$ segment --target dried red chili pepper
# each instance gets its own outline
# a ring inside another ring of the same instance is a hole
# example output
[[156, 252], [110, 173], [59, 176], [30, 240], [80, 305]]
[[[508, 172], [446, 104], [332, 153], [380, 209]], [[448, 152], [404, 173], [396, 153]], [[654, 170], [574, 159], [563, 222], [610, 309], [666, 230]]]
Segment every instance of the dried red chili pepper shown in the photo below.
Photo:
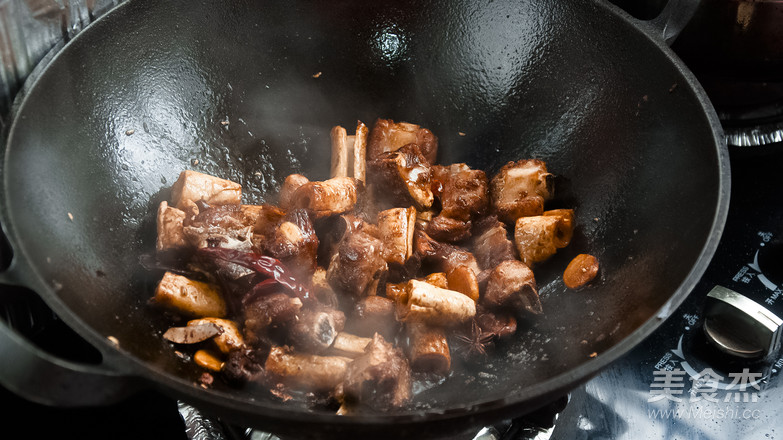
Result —
[[[272, 257], [250, 252], [245, 252], [222, 248], [202, 248], [197, 252], [206, 257], [219, 259], [242, 266], [255, 271], [262, 275], [272, 278], [278, 283], [286, 287], [304, 302], [312, 298], [309, 291], [306, 286], [298, 282], [295, 278], [290, 275], [290, 271], [278, 260]], [[266, 280], [259, 283], [259, 288], [265, 290], [269, 285]]]

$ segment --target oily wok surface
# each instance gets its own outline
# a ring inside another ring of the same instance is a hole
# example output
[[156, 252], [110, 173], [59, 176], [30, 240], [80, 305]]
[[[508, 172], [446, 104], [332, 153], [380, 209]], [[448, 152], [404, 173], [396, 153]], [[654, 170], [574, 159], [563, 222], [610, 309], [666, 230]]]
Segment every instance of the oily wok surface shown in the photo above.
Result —
[[[235, 390], [217, 383], [210, 391], [193, 385], [202, 370], [183, 359], [159, 336], [170, 325], [148, 303], [160, 274], [143, 269], [138, 257], [155, 249], [155, 210], [182, 169], [192, 169], [242, 183], [245, 203], [273, 203], [279, 186], [288, 174], [299, 171], [315, 181], [329, 177], [329, 131], [334, 124], [352, 128], [358, 118], [369, 125], [378, 117], [421, 124], [439, 136], [439, 164], [463, 162], [492, 176], [507, 160], [542, 158], [555, 176], [555, 198], [546, 208], [575, 208], [576, 228], [572, 244], [535, 269], [545, 316], [520, 323], [518, 335], [476, 372], [457, 372], [442, 385], [420, 393], [397, 421], [413, 422], [535, 406], [589, 377], [655, 328], [660, 307], [678, 304], [700, 274], [717, 241], [725, 207], [727, 165], [715, 133], [715, 119], [691, 80], [658, 44], [602, 4], [588, 1], [466, 2], [437, 1], [383, 5], [348, 2], [145, 2], [132, 0], [89, 27], [60, 53], [26, 93], [16, 114], [3, 158], [3, 222], [25, 278], [65, 321], [104, 351], [119, 352], [126, 360], [121, 367], [205, 408], [250, 423], [334, 423], [338, 425], [388, 423], [395, 414], [338, 419], [327, 412], [301, 417], [302, 407], [284, 405], [247, 389]], [[559, 276], [577, 253], [591, 253], [601, 261], [600, 279], [584, 290], [567, 292]], [[119, 340], [119, 349], [105, 341], [109, 335]]]

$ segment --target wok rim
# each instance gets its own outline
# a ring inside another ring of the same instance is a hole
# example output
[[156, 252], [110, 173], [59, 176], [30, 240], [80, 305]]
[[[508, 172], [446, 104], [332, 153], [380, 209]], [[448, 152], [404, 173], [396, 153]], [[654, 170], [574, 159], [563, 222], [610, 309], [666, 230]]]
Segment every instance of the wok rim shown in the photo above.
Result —
[[156, 368], [108, 341], [67, 307], [39, 274], [16, 233], [7, 204], [7, 170], [6, 151], [13, 143], [17, 117], [23, 113], [29, 93], [58, 59], [67, 56], [68, 49], [93, 32], [94, 25], [128, 8], [131, 1], [122, 3], [87, 26], [66, 44], [56, 44], [30, 74], [14, 100], [3, 135], [4, 143], [0, 155], [3, 164], [0, 168], [2, 189], [0, 209], [0, 226], [13, 252], [11, 264], [0, 276], [0, 281], [29, 288], [38, 294], [70, 327], [102, 353], [105, 368], [130, 376], [149, 380], [172, 396], [212, 408], [221, 408], [217, 412], [229, 418], [272, 421], [279, 423], [296, 422], [303, 426], [332, 425], [341, 428], [369, 428], [392, 424], [417, 425], [429, 422], [446, 422], [469, 416], [482, 416], [491, 413], [510, 412], [523, 407], [532, 410], [589, 380], [643, 341], [669, 317], [692, 291], [705, 272], [718, 246], [728, 215], [731, 181], [728, 149], [718, 117], [704, 90], [693, 74], [667, 45], [644, 29], [645, 24], [606, 0], [590, 0], [598, 7], [596, 11], [608, 14], [621, 25], [631, 28], [659, 50], [680, 76], [688, 90], [692, 92], [709, 124], [717, 159], [718, 192], [709, 236], [687, 275], [658, 310], [641, 325], [620, 341], [594, 358], [567, 371], [525, 388], [524, 392], [502, 398], [473, 402], [469, 405], [453, 405], [443, 408], [387, 414], [362, 414], [356, 417], [339, 416], [260, 401], [240, 400], [229, 392], [201, 388], [190, 381]]

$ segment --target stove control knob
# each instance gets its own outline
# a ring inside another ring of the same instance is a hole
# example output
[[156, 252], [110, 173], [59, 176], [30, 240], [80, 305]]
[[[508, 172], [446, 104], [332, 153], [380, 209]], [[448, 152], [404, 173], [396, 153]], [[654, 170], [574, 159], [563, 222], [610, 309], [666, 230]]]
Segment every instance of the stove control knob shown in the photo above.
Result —
[[730, 289], [720, 286], [715, 286], [709, 293], [706, 298], [704, 315], [705, 319], [703, 327], [707, 339], [723, 352], [735, 356], [745, 358], [759, 358], [775, 352], [779, 346], [783, 332], [783, 320], [756, 302]]
[[760, 270], [768, 279], [777, 284], [783, 284], [783, 239], [777, 238], [759, 249], [757, 256], [757, 263]]

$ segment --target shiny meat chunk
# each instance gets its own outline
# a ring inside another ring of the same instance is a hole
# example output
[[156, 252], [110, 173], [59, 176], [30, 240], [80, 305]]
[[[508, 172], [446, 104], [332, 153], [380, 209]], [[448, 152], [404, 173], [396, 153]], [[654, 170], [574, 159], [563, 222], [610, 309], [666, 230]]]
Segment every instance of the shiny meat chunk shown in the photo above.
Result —
[[342, 389], [342, 398], [347, 402], [365, 405], [377, 410], [384, 410], [401, 407], [411, 399], [411, 371], [407, 360], [400, 349], [385, 341], [383, 337], [376, 334], [366, 348], [364, 354], [356, 358], [348, 367]]
[[192, 203], [203, 202], [209, 205], [223, 205], [230, 204], [239, 205], [241, 201], [242, 188], [240, 184], [227, 180], [190, 170], [187, 170], [180, 173], [178, 180], [171, 186], [171, 200], [173, 205], [179, 209], [183, 209]]
[[471, 221], [464, 221], [451, 218], [442, 214], [435, 217], [430, 221], [426, 223], [424, 230], [427, 234], [437, 241], [451, 243], [457, 243], [470, 238], [472, 225]]
[[420, 256], [422, 261], [434, 264], [437, 270], [447, 273], [459, 266], [466, 266], [478, 276], [481, 271], [475, 258], [472, 253], [458, 246], [440, 242], [435, 240], [422, 230], [417, 229], [414, 233], [414, 252]]
[[216, 287], [206, 283], [189, 279], [184, 276], [178, 275], [171, 272], [166, 272], [158, 285], [153, 299], [153, 303], [191, 317], [213, 317], [220, 318], [225, 317], [227, 308], [222, 294]]
[[183, 223], [186, 216], [185, 212], [176, 208], [170, 206], [164, 201], [160, 203], [157, 213], [157, 232], [156, 249], [159, 251], [165, 251], [171, 249], [180, 248], [186, 246], [186, 242], [183, 230]]
[[190, 221], [186, 220], [183, 230], [185, 238], [188, 244], [196, 248], [213, 247], [225, 248], [248, 252], [252, 250], [252, 226], [248, 226], [243, 223], [243, 215], [240, 205], [216, 205], [204, 209]]
[[437, 137], [429, 130], [413, 123], [402, 122], [396, 123], [392, 120], [386, 119], [377, 119], [369, 135], [367, 150], [367, 159], [371, 160], [386, 152], [392, 152], [407, 144], [413, 143], [418, 145], [423, 155], [430, 164], [434, 164], [436, 161], [438, 145]]
[[573, 213], [569, 210], [559, 210], [556, 214], [526, 217], [519, 218], [516, 223], [514, 233], [516, 246], [521, 260], [528, 265], [543, 261], [555, 254], [557, 250], [568, 245], [573, 235]]
[[480, 170], [473, 170], [463, 163], [446, 166], [437, 165], [432, 167], [434, 181], [440, 182], [440, 192], [439, 197], [442, 208], [440, 215], [459, 221], [466, 222], [485, 213], [489, 205], [489, 184], [485, 172]]
[[553, 182], [552, 175], [547, 172], [546, 164], [542, 161], [537, 159], [528, 159], [508, 163], [501, 168], [499, 172], [490, 182], [490, 193], [492, 206], [499, 219], [510, 224], [515, 222], [518, 217], [538, 215], [543, 214], [544, 202], [553, 196]]
[[514, 244], [508, 237], [508, 232], [504, 223], [500, 222], [496, 216], [492, 215], [484, 218], [477, 222], [474, 228], [472, 243], [473, 252], [479, 265], [483, 269], [492, 269], [503, 261], [515, 259], [517, 254]]
[[348, 177], [336, 177], [324, 181], [304, 183], [293, 194], [290, 202], [291, 208], [301, 208], [306, 209], [314, 214], [316, 218], [321, 218], [344, 213], [353, 209], [357, 202], [361, 184], [358, 180]]
[[274, 234], [265, 247], [268, 254], [279, 260], [292, 271], [294, 278], [305, 280], [312, 277], [317, 266], [317, 254], [319, 242], [312, 223], [306, 211], [302, 209], [295, 209], [288, 212], [276, 229]]
[[372, 190], [372, 194], [381, 206], [386, 205], [393, 207], [406, 207], [413, 204], [418, 209], [427, 209], [432, 205], [434, 198], [431, 188], [431, 172], [430, 165], [424, 157], [416, 144], [407, 144], [392, 152], [383, 152], [367, 163], [367, 181]]
[[491, 308], [508, 310], [518, 313], [526, 312], [539, 315], [543, 312], [539, 297], [533, 272], [527, 265], [517, 260], [508, 260], [498, 265], [490, 274], [483, 300], [484, 304]]
[[349, 235], [341, 241], [336, 252], [332, 257], [327, 272], [327, 280], [332, 288], [337, 292], [342, 292], [357, 297], [364, 295], [368, 287], [377, 276], [388, 268], [383, 256], [383, 245], [382, 241], [361, 230]]

